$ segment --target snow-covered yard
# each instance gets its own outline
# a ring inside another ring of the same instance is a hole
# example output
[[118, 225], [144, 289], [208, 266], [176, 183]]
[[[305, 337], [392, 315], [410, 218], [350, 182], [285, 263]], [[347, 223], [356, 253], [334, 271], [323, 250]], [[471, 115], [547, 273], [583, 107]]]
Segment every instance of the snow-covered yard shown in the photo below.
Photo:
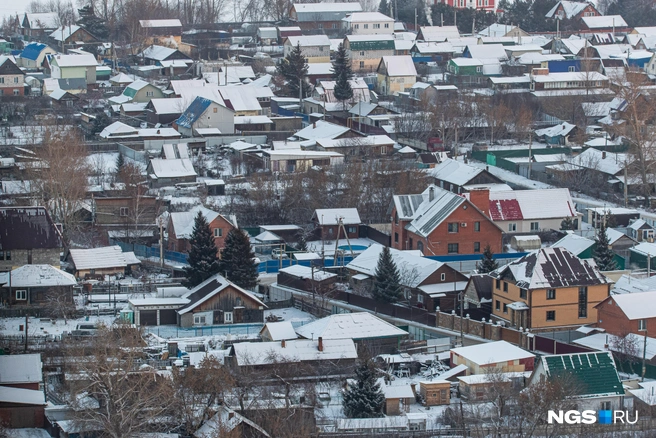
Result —
[[[76, 329], [77, 324], [85, 323], [90, 324], [100, 323], [106, 325], [111, 325], [116, 318], [112, 315], [102, 315], [98, 316], [92, 316], [79, 318], [67, 320], [66, 322], [62, 319], [55, 319], [29, 317], [28, 322], [28, 335], [34, 336], [43, 335], [60, 335], [65, 332], [71, 332]], [[4, 318], [0, 323], [0, 335], [8, 336], [24, 335], [24, 331], [19, 330], [21, 325], [24, 327], [25, 323], [25, 318], [22, 317], [18, 318]]]

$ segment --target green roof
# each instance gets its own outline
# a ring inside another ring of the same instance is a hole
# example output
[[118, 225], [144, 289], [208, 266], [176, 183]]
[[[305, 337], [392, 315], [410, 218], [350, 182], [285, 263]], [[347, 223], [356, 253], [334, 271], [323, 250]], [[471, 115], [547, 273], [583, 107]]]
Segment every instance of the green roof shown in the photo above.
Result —
[[382, 50], [394, 50], [395, 48], [394, 40], [374, 40], [370, 41], [350, 41], [350, 50], [355, 51]]
[[544, 363], [548, 377], [553, 377], [564, 374], [571, 375], [581, 387], [576, 396], [583, 397], [620, 395], [625, 394], [621, 383], [612, 357], [609, 352], [592, 352], [590, 353], [583, 353], [548, 356], [543, 357]]

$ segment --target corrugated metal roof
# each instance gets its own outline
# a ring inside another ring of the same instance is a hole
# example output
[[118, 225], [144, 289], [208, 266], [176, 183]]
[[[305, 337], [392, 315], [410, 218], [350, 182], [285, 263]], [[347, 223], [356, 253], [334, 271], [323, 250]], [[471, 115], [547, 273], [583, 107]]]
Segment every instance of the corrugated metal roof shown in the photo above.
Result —
[[188, 107], [177, 120], [176, 123], [180, 126], [191, 129], [193, 125], [202, 115], [207, 109], [211, 105], [212, 101], [208, 99], [201, 97], [196, 97], [192, 103]]

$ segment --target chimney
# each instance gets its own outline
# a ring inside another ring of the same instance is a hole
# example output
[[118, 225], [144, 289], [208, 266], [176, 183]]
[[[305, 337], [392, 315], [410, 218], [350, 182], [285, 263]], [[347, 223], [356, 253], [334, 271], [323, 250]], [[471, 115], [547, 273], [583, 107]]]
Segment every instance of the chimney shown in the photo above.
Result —
[[313, 129], [316, 129], [316, 122], [313, 122]]
[[470, 202], [480, 210], [487, 216], [489, 217], [489, 189], [476, 189], [469, 192], [469, 198]]
[[286, 347], [286, 342], [283, 338], [283, 340], [281, 340], [281, 347], [284, 348]]
[[234, 411], [229, 411], [228, 415], [228, 419], [230, 420], [234, 418], [234, 413], [235, 415]]
[[435, 190], [434, 186], [431, 185], [429, 188], [429, 202], [432, 202], [434, 200], [435, 194]]
[[318, 350], [322, 352], [324, 349], [323, 345], [323, 341], [322, 337], [318, 337]]
[[607, 155], [606, 151], [602, 151], [602, 159], [606, 159]]

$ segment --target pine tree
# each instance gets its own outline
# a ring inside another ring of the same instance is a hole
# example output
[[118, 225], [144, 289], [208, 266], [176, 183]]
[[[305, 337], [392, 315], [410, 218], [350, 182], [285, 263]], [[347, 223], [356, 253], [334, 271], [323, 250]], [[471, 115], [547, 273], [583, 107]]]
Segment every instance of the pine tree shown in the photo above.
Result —
[[400, 276], [397, 267], [392, 258], [390, 248], [385, 246], [379, 257], [375, 275], [373, 294], [374, 298], [380, 301], [391, 303], [397, 302], [402, 297], [402, 292], [400, 282]]
[[293, 97], [299, 97], [299, 82], [302, 87], [302, 97], [304, 98], [308, 96], [310, 92], [310, 85], [306, 80], [308, 68], [307, 58], [301, 53], [300, 42], [288, 54], [288, 55], [279, 62], [276, 68], [279, 75], [283, 76], [290, 95]]
[[602, 271], [612, 271], [617, 269], [617, 264], [614, 258], [614, 254], [610, 246], [610, 242], [607, 234], [608, 224], [607, 222], [610, 216], [610, 212], [606, 212], [605, 217], [600, 221], [600, 225], [595, 239], [596, 243], [593, 256], [598, 268]]
[[190, 238], [191, 248], [188, 258], [189, 267], [185, 268], [185, 274], [187, 278], [183, 285], [191, 289], [219, 272], [219, 262], [213, 236], [208, 223], [200, 210], [195, 219], [191, 239]]
[[378, 12], [379, 12], [385, 15], [390, 16], [390, 4], [386, 1], [388, 0], [381, 0], [379, 5]]
[[561, 230], [575, 230], [575, 225], [574, 220], [570, 217], [568, 216], [561, 221]]
[[488, 273], [493, 271], [497, 269], [498, 265], [497, 261], [493, 259], [493, 254], [491, 248], [489, 244], [487, 244], [484, 249], [483, 254], [479, 263], [477, 263], [477, 271], [480, 273]]
[[78, 9], [78, 13], [81, 18], [75, 23], [84, 28], [95, 37], [102, 41], [106, 40], [109, 35], [109, 31], [104, 20], [95, 15], [94, 9], [90, 4]]
[[305, 235], [303, 231], [299, 231], [297, 235], [297, 250], [303, 252], [304, 252], [308, 251], [306, 238]]
[[220, 265], [220, 271], [228, 280], [245, 289], [252, 289], [258, 284], [258, 274], [256, 264], [254, 260], [255, 256], [254, 252], [251, 246], [249, 237], [245, 232], [236, 228], [232, 228], [228, 233], [225, 240], [225, 246], [223, 250]]
[[118, 156], [117, 156], [115, 164], [116, 170], [116, 174], [119, 174], [121, 170], [125, 163], [124, 159], [123, 154], [119, 152]]
[[340, 42], [332, 66], [332, 77], [335, 82], [334, 93], [336, 99], [342, 102], [343, 109], [345, 110], [346, 101], [351, 100], [354, 95], [353, 90], [349, 82], [353, 76], [352, 66], [347, 52], [345, 47]]
[[344, 392], [343, 401], [343, 409], [346, 416], [350, 418], [377, 418], [383, 416], [382, 409], [385, 399], [385, 397], [376, 379], [376, 372], [373, 364], [371, 360], [367, 360], [360, 365], [356, 370], [356, 381]]

